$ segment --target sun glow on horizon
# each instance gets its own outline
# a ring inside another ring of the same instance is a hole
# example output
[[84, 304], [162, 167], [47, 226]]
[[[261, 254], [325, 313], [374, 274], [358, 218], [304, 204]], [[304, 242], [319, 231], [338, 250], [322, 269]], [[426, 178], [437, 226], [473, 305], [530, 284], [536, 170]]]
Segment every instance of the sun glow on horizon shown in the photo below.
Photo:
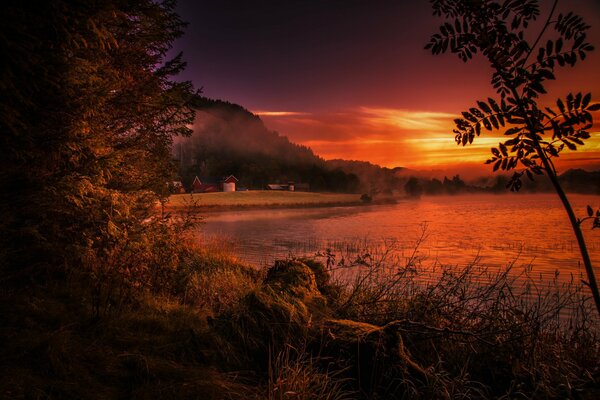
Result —
[[[268, 127], [276, 130], [289, 137], [294, 142], [311, 148], [318, 155], [326, 159], [350, 159], [367, 161], [386, 167], [404, 166], [410, 168], [451, 168], [458, 165], [483, 165], [491, 155], [490, 149], [507, 139], [502, 130], [490, 132], [485, 131], [470, 144], [463, 146], [458, 146], [454, 140], [454, 119], [460, 117], [453, 113], [427, 110], [412, 110], [362, 106], [357, 108], [326, 113], [314, 113], [287, 111], [271, 111], [258, 113], [265, 121]], [[594, 131], [584, 145], [577, 151], [564, 151], [556, 161], [561, 165], [586, 166], [598, 167], [600, 155], [600, 132]]]

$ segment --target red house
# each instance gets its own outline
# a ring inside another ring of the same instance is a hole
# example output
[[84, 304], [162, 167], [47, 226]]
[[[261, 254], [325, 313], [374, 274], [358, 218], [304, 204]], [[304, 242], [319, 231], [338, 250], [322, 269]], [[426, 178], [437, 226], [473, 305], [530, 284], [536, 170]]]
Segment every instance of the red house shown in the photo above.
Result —
[[196, 176], [192, 184], [192, 191], [195, 193], [199, 193], [222, 192], [220, 191], [229, 192], [236, 192], [236, 184], [238, 180], [235, 176], [231, 175], [227, 177], [222, 179], [206, 177], [200, 178]]

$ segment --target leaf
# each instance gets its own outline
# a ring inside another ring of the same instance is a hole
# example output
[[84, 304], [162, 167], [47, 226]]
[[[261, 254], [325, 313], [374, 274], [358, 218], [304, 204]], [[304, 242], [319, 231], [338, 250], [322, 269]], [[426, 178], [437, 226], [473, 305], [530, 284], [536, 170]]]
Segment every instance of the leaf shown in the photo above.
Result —
[[473, 122], [477, 122], [477, 118], [470, 113], [468, 112], [462, 112], [463, 117], [469, 121]]
[[530, 88], [533, 90], [538, 93], [544, 94], [547, 93], [545, 89], [542, 84], [538, 81], [533, 81], [532, 83], [531, 81]]
[[584, 97], [582, 103], [582, 108], [586, 109], [591, 100], [591, 93], [587, 93]]
[[578, 110], [581, 104], [582, 98], [582, 93], [578, 93], [575, 98], [574, 103], [574, 108]]
[[493, 115], [489, 117], [490, 121], [494, 127], [495, 129], [499, 129], [499, 124], [496, 118]]
[[501, 113], [501, 110], [498, 104], [494, 99], [490, 98], [488, 98], [488, 102], [491, 106], [495, 113]]
[[515, 134], [521, 131], [523, 129], [518, 127], [514, 127], [509, 129], [503, 134], [507, 136]]
[[532, 172], [528, 169], [525, 171], [528, 178], [532, 181], [534, 180], [534, 178]]
[[567, 99], [567, 107], [568, 111], [569, 111], [573, 110], [574, 98], [574, 97], [572, 93], [569, 93], [567, 96], [566, 101]]
[[469, 111], [477, 117], [480, 118], [484, 118], [485, 115], [478, 109], [476, 108], [470, 108]]
[[485, 113], [490, 114], [492, 111], [490, 107], [485, 102], [481, 101], [477, 101], [477, 103], [481, 110], [483, 110]]
[[587, 213], [589, 217], [592, 217], [594, 214], [594, 212], [591, 206], [589, 204], [587, 207]]
[[493, 168], [493, 172], [497, 171], [499, 168], [502, 162], [502, 160], [498, 160], [494, 165]]
[[562, 38], [558, 38], [555, 44], [555, 49], [558, 54], [560, 52], [562, 48], [563, 42]]
[[600, 110], [600, 103], [597, 103], [592, 105], [587, 108], [590, 111], [596, 111]]
[[567, 147], [569, 150], [576, 151], [577, 149], [576, 145], [570, 142], [563, 138], [562, 141]]
[[492, 130], [492, 126], [489, 120], [487, 119], [482, 120], [483, 124], [486, 129], [491, 131]]
[[501, 152], [504, 157], [505, 157], [509, 154], [507, 152], [507, 147], [502, 143], [499, 143], [499, 147]]
[[549, 39], [546, 45], [546, 51], [549, 55], [552, 54], [553, 50], [553, 42], [550, 40]]
[[504, 117], [502, 114], [497, 114], [497, 117], [498, 121], [503, 128], [505, 126], [505, 122]]

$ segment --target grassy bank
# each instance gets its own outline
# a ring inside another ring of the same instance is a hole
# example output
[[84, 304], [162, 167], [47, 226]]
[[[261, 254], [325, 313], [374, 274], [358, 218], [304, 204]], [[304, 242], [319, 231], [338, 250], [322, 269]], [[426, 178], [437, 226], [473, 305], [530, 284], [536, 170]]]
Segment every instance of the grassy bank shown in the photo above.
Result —
[[196, 248], [182, 248], [178, 263], [159, 287], [152, 286], [101, 315], [94, 313], [94, 293], [86, 278], [74, 274], [69, 279], [0, 292], [2, 320], [0, 338], [4, 345], [0, 353], [0, 398], [77, 399], [132, 398], [143, 399], [300, 399], [561, 398], [594, 399], [600, 394], [600, 347], [598, 322], [593, 320], [588, 296], [582, 287], [538, 287], [534, 280], [523, 286], [506, 271], [487, 273], [474, 265], [459, 269], [446, 266], [438, 280], [424, 284], [419, 281], [420, 260], [416, 257], [403, 260], [369, 254], [325, 266], [312, 259], [294, 259], [276, 262], [268, 271], [256, 271], [242, 264], [217, 243], [208, 243]]
[[311, 192], [265, 191], [246, 191], [244, 192], [226, 192], [187, 194], [179, 194], [170, 196], [165, 206], [170, 210], [182, 210], [191, 207], [196, 207], [202, 210], [258, 208], [271, 208], [280, 207], [282, 208], [303, 207], [349, 206], [366, 204], [360, 200], [360, 194], [321, 193]]

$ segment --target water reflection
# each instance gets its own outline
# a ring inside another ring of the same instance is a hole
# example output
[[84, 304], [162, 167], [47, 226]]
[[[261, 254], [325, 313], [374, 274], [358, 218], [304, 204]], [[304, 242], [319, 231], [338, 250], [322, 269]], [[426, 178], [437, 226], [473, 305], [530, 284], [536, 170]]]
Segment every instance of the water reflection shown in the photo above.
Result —
[[[329, 248], [335, 253], [379, 249], [394, 241], [395, 252], [401, 257], [412, 250], [423, 225], [427, 225], [427, 236], [419, 249], [419, 254], [424, 260], [424, 265], [438, 263], [464, 266], [478, 257], [482, 266], [498, 268], [505, 267], [509, 262], [517, 260], [517, 266], [533, 265], [536, 272], [553, 277], [557, 269], [566, 281], [571, 275], [578, 276], [583, 272], [576, 243], [565, 213], [557, 197], [550, 194], [532, 195], [487, 195], [425, 198], [418, 201], [406, 201], [395, 205], [276, 210], [256, 210], [207, 213], [204, 224], [200, 227], [200, 236], [204, 238], [216, 237], [232, 243], [234, 251], [241, 259], [257, 265], [270, 264], [274, 259], [291, 256], [311, 255]], [[586, 226], [584, 231], [593, 263], [600, 266], [600, 230], [592, 231]], [[572, 199], [575, 208], [581, 215], [587, 204], [599, 206], [600, 196], [575, 195]]]

